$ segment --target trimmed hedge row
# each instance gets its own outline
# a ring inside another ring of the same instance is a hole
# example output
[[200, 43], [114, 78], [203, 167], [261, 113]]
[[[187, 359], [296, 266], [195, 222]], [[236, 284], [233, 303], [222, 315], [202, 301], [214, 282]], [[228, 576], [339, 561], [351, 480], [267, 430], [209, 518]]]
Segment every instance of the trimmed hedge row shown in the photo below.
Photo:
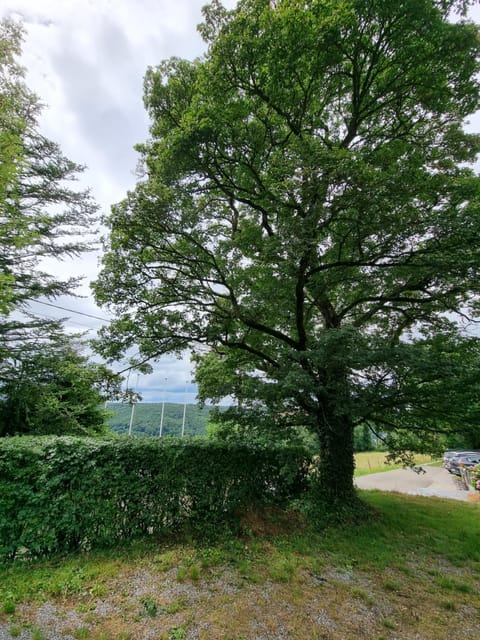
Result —
[[173, 532], [187, 526], [199, 531], [217, 526], [224, 526], [240, 507], [255, 502], [281, 502], [300, 494], [305, 486], [309, 456], [302, 447], [263, 447], [195, 440], [161, 439], [44, 437], [20, 437], [0, 439], [0, 559], [12, 559], [19, 556], [37, 557], [73, 549], [115, 545], [119, 542], [145, 535], [160, 535]]

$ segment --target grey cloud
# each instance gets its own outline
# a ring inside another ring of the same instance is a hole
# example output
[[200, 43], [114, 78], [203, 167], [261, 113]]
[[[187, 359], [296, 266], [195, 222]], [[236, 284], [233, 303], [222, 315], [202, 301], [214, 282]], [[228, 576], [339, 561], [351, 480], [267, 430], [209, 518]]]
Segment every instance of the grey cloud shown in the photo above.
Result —
[[[74, 115], [79, 135], [101, 161], [102, 169], [112, 176], [119, 182], [129, 184], [132, 180], [131, 172], [135, 169], [136, 156], [132, 145], [145, 138], [147, 126], [142, 104], [142, 71], [136, 68], [132, 61], [134, 54], [128, 41], [120, 30], [114, 23], [103, 20], [100, 29], [94, 29], [96, 36], [90, 43], [95, 53], [95, 63], [90, 60], [89, 52], [84, 53], [64, 35], [61, 45], [61, 49], [56, 51], [52, 58], [54, 68], [62, 81], [65, 100], [70, 111]], [[86, 165], [93, 165], [86, 157]]]
[[186, 354], [182, 359], [172, 356], [162, 356], [160, 360], [152, 364], [154, 367], [154, 372], [149, 375], [138, 375], [133, 371], [128, 380], [128, 387], [141, 392], [143, 402], [160, 402], [164, 401], [181, 403], [186, 402], [190, 404], [196, 402], [196, 386], [191, 382], [192, 372], [191, 373], [192, 366], [188, 355]]

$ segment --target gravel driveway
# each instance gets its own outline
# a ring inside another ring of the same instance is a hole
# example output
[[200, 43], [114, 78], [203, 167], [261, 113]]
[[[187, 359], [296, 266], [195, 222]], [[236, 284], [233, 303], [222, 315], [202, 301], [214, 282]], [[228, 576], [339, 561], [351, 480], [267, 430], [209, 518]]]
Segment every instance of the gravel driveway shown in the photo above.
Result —
[[412, 469], [401, 469], [362, 476], [355, 479], [355, 484], [359, 489], [389, 491], [415, 495], [431, 496], [466, 501], [471, 500], [475, 492], [469, 492], [463, 488], [459, 480], [443, 468], [425, 465], [422, 473], [418, 473]]

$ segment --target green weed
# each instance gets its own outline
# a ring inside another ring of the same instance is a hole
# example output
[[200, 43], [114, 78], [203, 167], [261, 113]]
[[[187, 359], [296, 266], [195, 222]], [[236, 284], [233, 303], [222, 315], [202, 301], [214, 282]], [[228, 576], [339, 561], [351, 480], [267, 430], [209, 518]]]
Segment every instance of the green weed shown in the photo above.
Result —
[[187, 603], [186, 599], [182, 597], [180, 599], [173, 601], [165, 607], [165, 613], [173, 615], [183, 610], [187, 607]]
[[89, 590], [90, 595], [95, 598], [103, 598], [108, 594], [108, 590], [105, 584], [101, 583], [95, 583]]
[[189, 570], [189, 578], [194, 582], [198, 582], [200, 578], [200, 570], [198, 566], [196, 565], [192, 565]]
[[292, 554], [287, 552], [282, 554], [276, 553], [270, 561], [268, 567], [268, 572], [270, 576], [274, 581], [281, 582], [290, 583], [294, 577], [298, 564], [298, 562]]
[[171, 629], [170, 629], [168, 637], [169, 640], [186, 640], [187, 636], [187, 629], [183, 626], [178, 626], [180, 627], [175, 627]]
[[469, 584], [463, 583], [447, 577], [438, 577], [435, 581], [437, 585], [441, 588], [445, 590], [454, 591], [461, 593], [471, 593], [473, 590]]
[[376, 603], [375, 602], [375, 598], [362, 589], [358, 588], [352, 588], [351, 592], [353, 596], [362, 600], [367, 604], [371, 606]]
[[87, 613], [95, 610], [97, 608], [96, 607], [95, 603], [88, 602], [90, 603], [81, 603], [76, 607], [76, 611], [80, 613]]
[[16, 606], [14, 602], [11, 600], [6, 600], [2, 605], [2, 613], [8, 615], [14, 614], [16, 610]]
[[262, 582], [263, 578], [255, 567], [255, 565], [252, 561], [247, 559], [243, 559], [237, 563], [236, 569], [241, 579], [254, 584], [258, 584]]
[[386, 617], [386, 618], [383, 619], [383, 625], [388, 629], [395, 629], [397, 625], [396, 624], [391, 618]]
[[159, 607], [157, 602], [153, 598], [149, 597], [146, 597], [140, 601], [143, 607], [143, 614], [152, 617], [158, 616], [159, 612]]
[[215, 547], [207, 547], [198, 551], [196, 555], [200, 562], [201, 568], [204, 569], [215, 567], [220, 565], [224, 563], [226, 558], [225, 553], [221, 548]]
[[176, 555], [174, 551], [170, 551], [157, 555], [153, 557], [152, 561], [156, 566], [156, 567], [162, 571], [167, 571], [171, 569], [175, 566], [176, 562]]
[[383, 585], [385, 590], [393, 592], [397, 592], [401, 590], [402, 588], [402, 584], [397, 580], [389, 580], [383, 583]]
[[184, 566], [180, 566], [177, 570], [176, 577], [177, 581], [181, 583], [185, 581], [187, 574], [187, 568]]
[[43, 631], [40, 629], [35, 627], [35, 628], [32, 629], [32, 633], [31, 640], [45, 640], [45, 637]]

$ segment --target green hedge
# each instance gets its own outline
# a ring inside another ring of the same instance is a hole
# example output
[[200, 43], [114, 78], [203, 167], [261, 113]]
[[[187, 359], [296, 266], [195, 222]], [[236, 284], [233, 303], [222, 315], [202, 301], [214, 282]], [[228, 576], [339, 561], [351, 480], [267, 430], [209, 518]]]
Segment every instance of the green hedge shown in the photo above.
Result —
[[302, 447], [260, 447], [195, 440], [166, 439], [43, 437], [0, 438], [0, 559], [11, 559], [19, 556], [36, 557], [74, 549], [114, 545], [121, 541], [145, 535], [160, 535], [177, 531], [187, 526], [200, 531], [224, 526], [240, 507], [257, 501], [280, 502], [299, 494], [304, 489], [308, 455]]

